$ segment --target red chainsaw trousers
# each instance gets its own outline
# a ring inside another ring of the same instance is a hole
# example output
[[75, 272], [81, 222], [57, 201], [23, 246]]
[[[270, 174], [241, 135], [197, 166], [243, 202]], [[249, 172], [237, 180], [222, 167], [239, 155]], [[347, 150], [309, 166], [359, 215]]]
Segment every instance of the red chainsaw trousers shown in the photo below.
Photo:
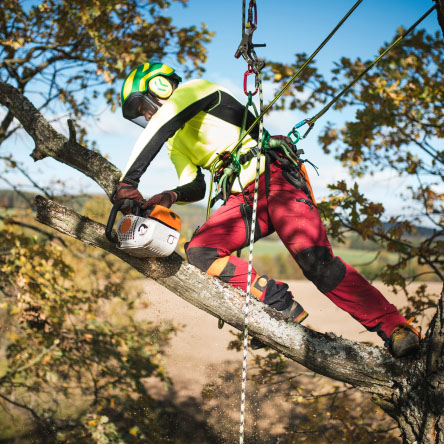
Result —
[[[267, 198], [265, 190], [265, 174], [261, 175], [259, 183], [257, 217], [255, 240], [266, 236], [275, 231], [309, 280], [336, 305], [347, 312], [370, 331], [376, 331], [385, 341], [389, 338], [394, 328], [407, 321], [385, 297], [352, 267], [339, 258], [334, 256], [317, 208], [295, 178], [283, 172], [278, 165], [272, 164], [270, 170], [269, 194]], [[231, 195], [226, 203], [216, 211], [191, 239], [186, 251], [189, 262], [211, 275], [245, 291], [247, 283], [248, 262], [231, 254], [249, 244], [254, 187], [253, 183], [245, 188], [246, 206], [242, 193]], [[259, 277], [253, 269], [251, 293], [265, 303], [278, 310], [284, 310], [291, 304], [292, 296], [288, 289], [288, 285], [270, 278], [265, 275]]]

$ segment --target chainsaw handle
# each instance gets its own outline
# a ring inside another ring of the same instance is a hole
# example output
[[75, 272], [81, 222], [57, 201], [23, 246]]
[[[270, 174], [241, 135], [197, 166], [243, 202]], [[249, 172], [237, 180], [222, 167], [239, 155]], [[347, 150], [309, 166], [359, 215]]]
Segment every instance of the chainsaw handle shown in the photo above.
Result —
[[133, 200], [127, 199], [121, 199], [114, 204], [111, 210], [107, 223], [105, 231], [106, 236], [109, 241], [113, 243], [117, 243], [117, 238], [112, 236], [112, 231], [118, 211], [120, 211], [125, 204], [128, 207], [124, 209], [137, 216], [140, 216], [142, 212], [142, 206], [143, 202], [138, 202]]
[[109, 215], [108, 220], [106, 226], [105, 233], [107, 238], [110, 242], [115, 243], [117, 242], [117, 238], [112, 236], [112, 231], [115, 221], [118, 212], [124, 204], [125, 203], [125, 199], [124, 199], [117, 201], [113, 206]]

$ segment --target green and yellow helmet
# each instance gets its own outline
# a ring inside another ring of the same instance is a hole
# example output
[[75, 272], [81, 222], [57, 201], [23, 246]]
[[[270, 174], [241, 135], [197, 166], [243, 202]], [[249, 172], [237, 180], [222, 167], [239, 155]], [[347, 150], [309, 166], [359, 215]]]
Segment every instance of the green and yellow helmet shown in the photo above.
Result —
[[176, 85], [183, 80], [176, 74], [174, 69], [169, 66], [159, 62], [153, 62], [151, 61], [138, 66], [128, 75], [123, 84], [121, 92], [121, 100], [123, 117], [145, 127], [147, 122], [140, 118], [144, 113], [144, 111], [148, 111], [153, 115], [161, 104], [158, 99], [168, 99], [171, 95]]

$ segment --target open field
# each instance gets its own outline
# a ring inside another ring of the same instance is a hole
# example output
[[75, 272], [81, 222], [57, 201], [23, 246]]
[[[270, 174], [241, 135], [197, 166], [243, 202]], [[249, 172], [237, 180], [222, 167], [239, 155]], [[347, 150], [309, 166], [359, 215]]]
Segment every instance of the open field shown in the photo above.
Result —
[[[142, 282], [145, 288], [145, 296], [152, 304], [138, 315], [151, 320], [170, 319], [183, 326], [180, 331], [172, 340], [165, 355], [167, 369], [174, 383], [168, 390], [151, 380], [149, 384], [150, 393], [158, 399], [173, 399], [175, 403], [190, 407], [195, 404], [197, 413], [201, 415], [202, 419], [218, 425], [220, 434], [223, 438], [222, 442], [233, 442], [238, 431], [240, 388], [241, 353], [227, 349], [228, 342], [233, 340], [232, 327], [226, 325], [221, 331], [217, 327], [217, 320], [210, 315], [194, 307], [152, 281], [146, 280]], [[304, 325], [322, 332], [330, 332], [354, 340], [370, 342], [382, 347], [382, 342], [376, 334], [367, 331], [347, 314], [335, 306], [308, 281], [292, 281], [289, 285], [295, 296], [310, 314]], [[248, 398], [251, 402], [248, 409], [247, 429], [253, 434], [266, 430], [278, 435], [284, 432], [286, 427], [298, 417], [297, 406], [285, 400], [285, 392], [280, 394], [279, 389], [284, 389], [286, 385], [259, 389], [249, 382], [248, 387]], [[292, 362], [291, 369], [305, 385], [313, 384], [313, 373]], [[399, 307], [406, 303], [402, 295], [386, 294], [387, 298]], [[209, 401], [205, 395], [205, 387], [216, 387], [213, 397]], [[430, 289], [439, 294], [442, 285], [433, 282]], [[324, 388], [330, 386], [331, 381], [326, 378], [322, 378]], [[430, 312], [421, 324], [425, 328], [431, 316]], [[384, 287], [380, 284], [375, 284], [382, 292]], [[265, 351], [256, 352], [265, 356]], [[321, 386], [314, 390], [322, 390]]]

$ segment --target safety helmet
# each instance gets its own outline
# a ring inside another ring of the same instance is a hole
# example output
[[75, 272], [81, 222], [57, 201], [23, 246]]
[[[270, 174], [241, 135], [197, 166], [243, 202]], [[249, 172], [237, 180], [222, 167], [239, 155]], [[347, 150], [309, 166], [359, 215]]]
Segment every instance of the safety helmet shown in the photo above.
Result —
[[161, 104], [158, 99], [168, 99], [171, 95], [176, 85], [183, 80], [176, 74], [174, 69], [169, 66], [159, 62], [155, 62], [151, 61], [137, 66], [128, 76], [123, 83], [121, 93], [121, 100], [123, 117], [145, 128], [147, 123], [143, 116], [145, 111], [150, 111], [153, 115]]

